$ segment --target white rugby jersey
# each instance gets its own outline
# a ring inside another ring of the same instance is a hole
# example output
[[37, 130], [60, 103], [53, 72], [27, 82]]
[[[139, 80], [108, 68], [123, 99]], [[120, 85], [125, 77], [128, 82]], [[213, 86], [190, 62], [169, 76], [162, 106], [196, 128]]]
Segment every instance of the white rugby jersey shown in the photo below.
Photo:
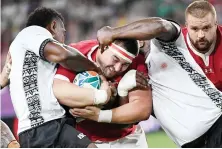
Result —
[[153, 104], [154, 114], [166, 132], [174, 141], [179, 147], [194, 140], [206, 132], [222, 114], [221, 107], [222, 97], [222, 93], [218, 90], [215, 87], [207, 78], [190, 54], [186, 46], [183, 35], [180, 30], [179, 26], [175, 24], [179, 30], [180, 34], [175, 42], [162, 42], [155, 39], [151, 40], [151, 50], [146, 62], [149, 71], [150, 83], [152, 86]]
[[11, 54], [12, 60], [12, 66], [10, 76], [10, 92], [13, 105], [19, 122], [18, 129], [18, 133], [22, 132], [26, 130], [40, 125], [48, 121], [60, 118], [64, 116], [65, 111], [60, 105], [54, 95], [52, 88], [53, 80], [56, 70], [56, 64], [48, 62], [44, 59], [44, 55], [43, 50], [47, 42], [54, 39], [53, 38], [50, 32], [44, 28], [37, 26], [31, 26], [24, 29], [19, 33], [11, 44], [9, 49]]

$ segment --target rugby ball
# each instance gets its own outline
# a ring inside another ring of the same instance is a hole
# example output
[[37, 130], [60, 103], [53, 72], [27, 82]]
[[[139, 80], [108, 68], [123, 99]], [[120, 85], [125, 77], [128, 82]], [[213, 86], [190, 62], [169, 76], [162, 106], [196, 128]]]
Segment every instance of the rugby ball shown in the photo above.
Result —
[[[93, 88], [100, 89], [101, 84], [101, 80], [100, 77], [97, 72], [93, 71], [87, 71], [79, 73], [78, 73], [74, 79], [73, 83], [76, 85], [80, 87], [87, 88]], [[84, 118], [78, 117], [76, 117], [76, 122], [78, 123], [84, 120]]]
[[97, 72], [93, 71], [87, 71], [79, 73], [78, 73], [75, 78], [73, 83], [78, 86], [80, 87], [87, 88], [93, 88], [100, 89], [101, 84], [101, 80], [100, 77]]

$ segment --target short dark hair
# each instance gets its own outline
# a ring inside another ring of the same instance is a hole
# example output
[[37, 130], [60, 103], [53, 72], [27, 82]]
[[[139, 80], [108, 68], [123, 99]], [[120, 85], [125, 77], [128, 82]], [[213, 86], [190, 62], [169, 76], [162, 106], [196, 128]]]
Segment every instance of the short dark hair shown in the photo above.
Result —
[[117, 39], [113, 42], [118, 45], [119, 45], [125, 49], [129, 52], [134, 55], [137, 55], [139, 52], [139, 46], [137, 40], [133, 39]]
[[29, 16], [26, 24], [26, 27], [34, 25], [40, 26], [45, 28], [51, 23], [53, 19], [61, 19], [59, 20], [64, 21], [64, 19], [60, 13], [53, 9], [44, 7], [38, 7], [40, 8], [36, 8]]

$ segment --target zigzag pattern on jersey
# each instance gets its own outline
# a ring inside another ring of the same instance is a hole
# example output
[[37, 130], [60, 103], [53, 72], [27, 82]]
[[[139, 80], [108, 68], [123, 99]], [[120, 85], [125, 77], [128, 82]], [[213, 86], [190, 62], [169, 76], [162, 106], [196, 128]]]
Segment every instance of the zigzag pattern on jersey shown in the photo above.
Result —
[[194, 69], [192, 67], [186, 60], [184, 56], [178, 49], [174, 42], [169, 42], [167, 43], [159, 41], [159, 42], [164, 53], [165, 53], [169, 56], [176, 60], [177, 63], [186, 71], [187, 71], [190, 77], [198, 87], [200, 87], [212, 100], [216, 105], [216, 106], [222, 110], [222, 93], [215, 88], [212, 88], [208, 81], [207, 82], [207, 78], [203, 75], [199, 73]]
[[26, 51], [23, 66], [23, 70], [22, 74], [23, 82], [23, 86], [28, 106], [29, 112], [30, 112], [29, 116], [28, 116], [31, 122], [31, 127], [35, 127], [40, 125], [44, 123], [44, 119], [41, 115], [41, 108], [39, 92], [37, 78], [37, 74], [38, 68], [37, 64], [39, 60], [39, 56], [37, 56], [34, 52], [28, 51]]

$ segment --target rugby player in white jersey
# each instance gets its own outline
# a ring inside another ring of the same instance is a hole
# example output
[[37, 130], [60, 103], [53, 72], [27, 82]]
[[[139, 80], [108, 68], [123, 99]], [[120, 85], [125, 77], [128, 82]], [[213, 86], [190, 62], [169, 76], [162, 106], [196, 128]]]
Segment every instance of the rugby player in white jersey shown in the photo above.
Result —
[[[73, 123], [68, 120], [65, 116], [65, 111], [54, 96], [52, 89], [53, 78], [56, 71], [56, 67], [58, 63], [67, 68], [69, 68], [77, 72], [90, 69], [97, 70], [97, 66], [86, 58], [75, 49], [64, 45], [65, 34], [65, 30], [63, 22], [63, 17], [56, 11], [52, 9], [42, 7], [37, 9], [31, 13], [27, 20], [26, 26], [16, 37], [11, 44], [9, 49], [13, 63], [12, 64], [10, 75], [10, 92], [12, 101], [18, 120], [18, 128], [19, 142], [22, 147], [30, 148], [39, 147], [68, 147], [72, 148], [77, 147], [97, 147], [84, 135], [77, 131], [72, 127]], [[79, 137], [80, 134], [83, 137]]]
[[222, 94], [206, 76], [198, 64], [194, 60], [189, 52], [179, 25], [176, 23], [159, 18], [149, 18], [140, 20], [121, 27], [113, 28], [106, 26], [99, 30], [97, 34], [101, 47], [108, 46], [111, 42], [117, 38], [134, 38], [140, 40], [150, 40], [150, 52], [146, 60], [150, 81], [149, 81], [152, 87], [153, 103], [153, 109], [155, 117], [157, 118], [165, 131], [172, 140], [180, 147], [222, 147], [222, 131], [221, 127], [222, 119]]

